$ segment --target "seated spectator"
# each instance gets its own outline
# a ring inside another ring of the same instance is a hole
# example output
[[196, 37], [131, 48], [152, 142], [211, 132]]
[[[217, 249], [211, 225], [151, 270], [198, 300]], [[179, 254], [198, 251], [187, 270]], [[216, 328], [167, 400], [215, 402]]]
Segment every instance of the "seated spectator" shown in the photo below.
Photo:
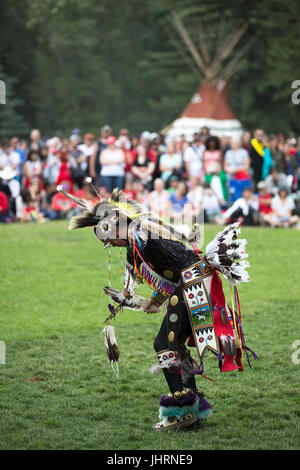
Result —
[[136, 196], [136, 191], [134, 187], [134, 184], [132, 178], [127, 178], [125, 184], [125, 186], [123, 192], [128, 199], [130, 199], [134, 200]]
[[283, 187], [287, 187], [287, 179], [285, 174], [283, 173], [279, 173], [276, 167], [275, 167], [273, 168], [272, 168], [270, 173], [265, 180], [268, 191], [270, 192], [272, 196], [274, 196], [278, 194], [279, 188]]
[[179, 177], [175, 175], [173, 175], [169, 178], [168, 183], [167, 191], [170, 193], [174, 193], [176, 191], [179, 181]]
[[9, 209], [9, 201], [7, 196], [5, 192], [1, 191], [0, 192], [0, 223], [7, 223], [12, 222], [12, 219], [10, 218]]
[[116, 147], [116, 137], [110, 135], [106, 141], [108, 147], [101, 151], [100, 157], [101, 173], [100, 171], [101, 179], [101, 184], [106, 187], [107, 191], [111, 193], [115, 187], [123, 190], [125, 182], [125, 156], [123, 150]]
[[154, 170], [154, 164], [147, 155], [146, 149], [144, 145], [139, 145], [136, 150], [137, 151], [137, 155], [133, 163], [131, 168], [131, 172], [133, 176], [141, 181], [144, 186], [151, 182], [152, 178], [152, 174]]
[[245, 188], [242, 193], [242, 197], [236, 200], [233, 204], [223, 215], [223, 224], [232, 223], [239, 221], [244, 225], [252, 226], [257, 224], [258, 216], [258, 209], [259, 211], [258, 201], [255, 197], [250, 188]]
[[211, 168], [215, 168], [214, 167], [217, 162], [220, 166], [222, 162], [222, 154], [220, 148], [220, 141], [218, 137], [215, 136], [211, 136], [207, 138], [205, 145], [205, 149], [203, 153], [203, 169], [205, 174], [211, 174]]
[[265, 216], [264, 219], [267, 223], [273, 227], [291, 227], [295, 225], [299, 220], [298, 215], [292, 213], [295, 208], [295, 204], [292, 197], [289, 194], [287, 188], [280, 188], [278, 194], [272, 200], [271, 205], [272, 213]]
[[211, 188], [214, 192], [218, 199], [219, 203], [221, 207], [226, 207], [228, 198], [227, 187], [227, 180], [225, 172], [221, 170], [221, 167], [219, 163], [215, 163], [210, 165], [210, 174], [205, 174], [205, 181], [208, 182]]
[[74, 193], [75, 196], [92, 202], [93, 203], [99, 202], [99, 199], [97, 195], [92, 187], [90, 183], [90, 178], [86, 177], [83, 181], [82, 187], [76, 190]]
[[28, 189], [31, 183], [34, 179], [38, 179], [43, 186], [42, 177], [42, 164], [40, 158], [39, 152], [36, 151], [31, 149], [26, 160], [23, 166], [23, 173], [25, 177], [24, 180], [24, 186]]
[[170, 196], [168, 192], [165, 188], [164, 181], [160, 178], [156, 178], [154, 182], [154, 186], [153, 191], [149, 193], [148, 201], [149, 209], [154, 213], [161, 217], [167, 216], [169, 208], [169, 198]]
[[250, 159], [247, 150], [241, 147], [241, 141], [236, 138], [232, 138], [230, 143], [231, 148], [225, 152], [224, 159], [224, 170], [229, 178], [240, 179], [249, 179], [249, 175]]
[[176, 174], [178, 175], [180, 171], [182, 163], [181, 155], [178, 153], [176, 153], [176, 144], [174, 141], [170, 141], [167, 146], [166, 152], [160, 156], [159, 165], [159, 170], [161, 178], [166, 184], [171, 175]]
[[272, 210], [271, 206], [272, 196], [268, 191], [266, 183], [262, 181], [257, 184], [258, 193], [259, 215], [259, 222], [261, 225], [265, 225], [265, 216], [271, 214]]
[[203, 186], [203, 200], [202, 205], [204, 213], [204, 222], [214, 223], [221, 224], [222, 220], [222, 216], [221, 207], [217, 196], [212, 188], [208, 182], [205, 182]]
[[184, 218], [188, 218], [192, 221], [192, 206], [189, 201], [187, 197], [188, 188], [186, 182], [180, 181], [177, 186], [176, 191], [169, 195], [169, 202], [170, 216], [171, 220], [177, 223]]
[[135, 193], [135, 199], [142, 207], [145, 212], [148, 210], [148, 202], [149, 194], [147, 190], [140, 180], [136, 180], [135, 182], [134, 180], [133, 186]]
[[13, 219], [16, 213], [16, 199], [19, 195], [21, 190], [21, 185], [17, 176], [17, 172], [10, 167], [5, 167], [0, 173], [0, 179], [1, 183], [0, 185], [1, 191], [5, 192], [8, 198], [10, 215]]
[[193, 208], [193, 213], [195, 217], [202, 212], [202, 207], [203, 197], [204, 193], [202, 184], [200, 183], [198, 178], [196, 177], [191, 177], [188, 182], [188, 185], [189, 189], [187, 195], [188, 201], [192, 204]]
[[[61, 192], [57, 192], [53, 197], [51, 207], [54, 212], [55, 212], [56, 218], [60, 219], [65, 218], [70, 218], [77, 213], [76, 209], [78, 207], [76, 203], [71, 200]], [[66, 191], [72, 194], [72, 187], [69, 181], [67, 180], [60, 183]]]
[[38, 201], [35, 197], [34, 193], [31, 193], [27, 188], [23, 188], [19, 197], [16, 204], [17, 208], [16, 215], [18, 221], [25, 222], [45, 222], [44, 214], [40, 210]]
[[2, 170], [9, 167], [10, 168], [18, 175], [20, 174], [20, 166], [21, 158], [19, 153], [14, 150], [11, 149], [9, 141], [6, 139], [2, 141], [2, 150], [0, 150], [0, 170]]

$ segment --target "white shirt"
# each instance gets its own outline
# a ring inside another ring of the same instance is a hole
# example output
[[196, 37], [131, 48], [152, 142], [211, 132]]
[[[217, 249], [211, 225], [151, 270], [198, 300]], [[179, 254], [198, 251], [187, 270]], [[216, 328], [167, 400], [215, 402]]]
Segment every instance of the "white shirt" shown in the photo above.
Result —
[[86, 157], [90, 157], [92, 155], [95, 148], [95, 145], [93, 144], [89, 146], [85, 144], [81, 144], [77, 146], [77, 148], [81, 154], [82, 152]]
[[238, 170], [240, 168], [245, 166], [245, 164], [249, 157], [249, 155], [246, 149], [240, 148], [236, 150], [231, 149], [227, 150], [224, 158], [228, 166], [229, 170], [234, 172]]
[[193, 207], [197, 208], [201, 207], [203, 198], [203, 189], [201, 186], [197, 186], [197, 187], [193, 189], [188, 192], [187, 197], [189, 201], [193, 206]]
[[16, 171], [18, 171], [18, 167], [20, 164], [20, 155], [19, 153], [12, 150], [10, 150], [8, 154], [2, 151], [0, 151], [0, 168], [3, 168], [7, 166], [12, 167], [16, 166]]
[[256, 200], [251, 199], [247, 202], [242, 196], [241, 198], [237, 199], [233, 204], [224, 214], [224, 218], [226, 219], [230, 217], [237, 209], [241, 209], [244, 216], [247, 216], [249, 213], [249, 209], [251, 208], [256, 211], [259, 209], [258, 201]]
[[189, 164], [189, 171], [191, 176], [195, 176], [198, 177], [202, 169], [202, 161], [203, 153], [205, 149], [205, 147], [202, 143], [200, 146], [190, 146], [185, 149], [183, 157], [184, 162]]
[[102, 165], [101, 172], [100, 171], [101, 176], [124, 176], [125, 174], [125, 169], [124, 171], [125, 166], [125, 162], [119, 163], [114, 163], [114, 161], [119, 160], [120, 156], [119, 152], [121, 151], [119, 150], [115, 151], [110, 152], [109, 158], [111, 163], [109, 164]]
[[272, 199], [271, 204], [271, 208], [275, 211], [279, 218], [280, 217], [284, 217], [282, 218], [289, 217], [290, 215], [290, 211], [294, 209], [295, 208], [295, 204], [292, 198], [289, 195], [285, 200], [281, 200], [279, 196], [276, 196]]

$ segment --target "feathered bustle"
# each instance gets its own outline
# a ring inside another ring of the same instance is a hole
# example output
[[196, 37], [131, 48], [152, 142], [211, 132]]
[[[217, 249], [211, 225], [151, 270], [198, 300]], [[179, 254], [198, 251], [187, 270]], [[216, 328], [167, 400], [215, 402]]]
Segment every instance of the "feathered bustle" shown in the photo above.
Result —
[[223, 274], [233, 286], [241, 282], [249, 282], [249, 275], [246, 270], [250, 265], [249, 261], [244, 261], [248, 256], [245, 251], [245, 249], [247, 242], [245, 239], [238, 239], [238, 233], [240, 233], [239, 223], [235, 223], [230, 225], [217, 235], [214, 240], [207, 245], [206, 250], [206, 258], [210, 265]]

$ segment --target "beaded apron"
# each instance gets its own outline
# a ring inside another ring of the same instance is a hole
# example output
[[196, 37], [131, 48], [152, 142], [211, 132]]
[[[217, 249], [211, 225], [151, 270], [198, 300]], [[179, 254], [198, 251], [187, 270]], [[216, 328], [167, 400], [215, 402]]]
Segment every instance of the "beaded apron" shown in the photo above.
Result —
[[201, 361], [207, 348], [218, 354], [219, 348], [217, 337], [215, 333], [213, 321], [214, 320], [210, 294], [210, 290], [213, 273], [210, 267], [202, 260], [181, 271], [182, 281], [182, 288], [184, 300], [186, 305], [190, 321], [195, 344]]

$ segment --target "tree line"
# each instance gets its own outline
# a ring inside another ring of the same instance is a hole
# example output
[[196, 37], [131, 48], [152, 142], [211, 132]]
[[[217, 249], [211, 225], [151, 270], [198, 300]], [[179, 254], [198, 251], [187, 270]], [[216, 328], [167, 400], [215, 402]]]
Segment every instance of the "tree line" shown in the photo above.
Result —
[[[27, 135], [30, 128], [38, 127], [44, 135], [67, 134], [75, 127], [98, 134], [100, 126], [110, 124], [115, 131], [126, 126], [133, 134], [145, 130], [158, 131], [176, 119], [198, 87], [200, 78], [193, 72], [175, 46], [170, 30], [169, 14], [172, 9], [176, 11], [193, 37], [197, 34], [197, 26], [202, 25], [209, 35], [215, 35], [223, 28], [246, 21], [249, 25], [245, 42], [255, 35], [255, 43], [243, 58], [229, 85], [229, 100], [233, 111], [246, 129], [261, 127], [267, 132], [300, 133], [299, 106], [292, 103], [292, 82], [300, 78], [300, 25], [299, 0], [263, 0], [178, 0], [64, 0], [6, 0], [1, 9], [0, 22], [0, 79], [6, 83], [6, 105], [0, 105], [0, 136]], [[205, 44], [210, 39], [199, 35], [198, 40]]]

